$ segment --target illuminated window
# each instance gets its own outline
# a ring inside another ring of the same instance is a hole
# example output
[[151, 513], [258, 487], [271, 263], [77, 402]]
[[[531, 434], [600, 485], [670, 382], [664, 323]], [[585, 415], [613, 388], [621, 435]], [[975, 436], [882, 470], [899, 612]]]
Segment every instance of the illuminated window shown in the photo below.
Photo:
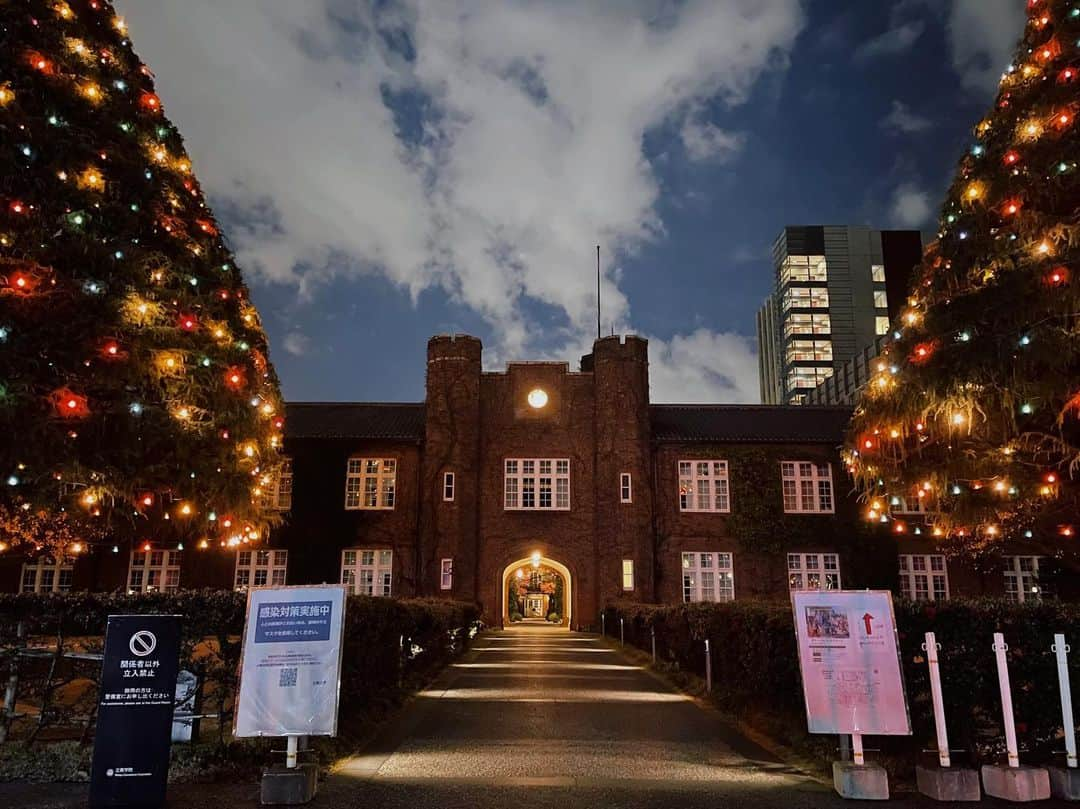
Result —
[[455, 474], [452, 472], [445, 472], [443, 479], [443, 500], [447, 502], [452, 502], [455, 498]]
[[179, 587], [181, 552], [168, 550], [153, 550], [149, 551], [131, 551], [128, 584], [128, 593], [165, 592], [176, 592]]
[[801, 388], [815, 388], [823, 382], [833, 376], [834, 370], [830, 365], [820, 367], [794, 367], [789, 370], [787, 376], [787, 389], [790, 391]]
[[733, 553], [705, 553], [682, 553], [683, 602], [714, 602], [734, 600]]
[[782, 475], [783, 503], [785, 513], [830, 513], [834, 512], [832, 488], [831, 464], [802, 461], [781, 461]]
[[263, 505], [265, 509], [284, 511], [291, 509], [291, 503], [293, 484], [292, 459], [285, 458], [264, 491], [263, 500]]
[[624, 591], [630, 591], [634, 590], [634, 564], [632, 559], [622, 559], [622, 587]]
[[632, 503], [632, 477], [630, 473], [621, 473], [620, 478], [620, 503]]
[[831, 362], [833, 358], [832, 345], [831, 340], [811, 340], [797, 339], [788, 343], [786, 349], [786, 363], [806, 361], [820, 361]]
[[878, 264], [873, 264], [871, 267], [871, 274], [873, 282], [885, 282], [886, 278], [884, 265]]
[[350, 549], [342, 552], [342, 564], [341, 583], [347, 585], [351, 594], [374, 596], [391, 596], [393, 554], [391, 550]]
[[722, 460], [689, 460], [678, 462], [680, 510], [686, 512], [711, 512], [730, 513], [730, 507], [728, 463]]
[[829, 299], [828, 290], [823, 287], [789, 287], [784, 291], [782, 301], [784, 310], [795, 308], [828, 309], [829, 305]]
[[949, 591], [946, 564], [944, 555], [922, 555], [900, 554], [898, 558], [899, 570], [899, 579], [901, 594], [908, 599], [919, 601], [937, 601], [949, 599]]
[[23, 564], [22, 571], [21, 588], [22, 592], [35, 593], [66, 592], [72, 590], [74, 565], [72, 559], [63, 559], [56, 561], [47, 557], [41, 557], [33, 561]]
[[914, 497], [909, 498], [894, 496], [890, 499], [890, 512], [897, 514], [923, 514], [927, 513], [922, 498]]
[[1043, 557], [1037, 556], [1005, 556], [1003, 559], [1005, 567], [1004, 574], [1006, 596], [1012, 601], [1020, 603], [1029, 602], [1039, 602], [1047, 594], [1039, 579], [1040, 563]]
[[396, 480], [396, 460], [352, 457], [348, 459], [346, 483], [345, 506], [346, 510], [367, 509], [393, 509], [395, 502]]
[[888, 309], [887, 294], [885, 290], [874, 290], [873, 294], [874, 302], [874, 307], [878, 309]]
[[790, 282], [806, 282], [810, 281], [823, 282], [827, 280], [827, 270], [825, 257], [820, 255], [810, 256], [793, 255], [783, 258], [780, 267], [780, 284], [784, 285]]
[[875, 316], [875, 333], [879, 336], [888, 334], [890, 327], [890, 322], [888, 317], [884, 316]]
[[833, 553], [789, 553], [787, 557], [788, 561], [789, 589], [794, 590], [835, 590], [841, 587], [840, 573], [838, 555]]
[[441, 560], [440, 575], [440, 589], [444, 590], [448, 590], [452, 589], [453, 568], [453, 562], [452, 558], [445, 558]]
[[831, 333], [831, 319], [829, 314], [796, 313], [789, 313], [784, 318], [784, 338], [788, 339], [796, 335], [822, 335]]
[[243, 591], [250, 587], [273, 586], [283, 586], [286, 582], [287, 558], [288, 551], [284, 550], [260, 549], [237, 551], [234, 581], [234, 590]]
[[570, 510], [570, 476], [568, 459], [506, 459], [504, 466], [504, 509], [509, 510]]

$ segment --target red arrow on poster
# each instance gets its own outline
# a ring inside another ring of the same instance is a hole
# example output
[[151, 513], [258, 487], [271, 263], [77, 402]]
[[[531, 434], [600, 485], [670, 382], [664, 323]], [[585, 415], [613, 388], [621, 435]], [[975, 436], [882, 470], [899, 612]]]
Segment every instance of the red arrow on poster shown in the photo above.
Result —
[[873, 620], [873, 616], [869, 613], [864, 613], [863, 619], [867, 636], [872, 635], [872, 626], [871, 621]]

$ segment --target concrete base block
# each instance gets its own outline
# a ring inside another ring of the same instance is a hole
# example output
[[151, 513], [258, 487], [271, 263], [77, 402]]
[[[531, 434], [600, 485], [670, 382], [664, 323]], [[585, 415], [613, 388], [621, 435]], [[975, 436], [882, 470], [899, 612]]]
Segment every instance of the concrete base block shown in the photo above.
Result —
[[317, 768], [315, 763], [303, 763], [292, 769], [281, 766], [275, 766], [264, 769], [261, 782], [260, 801], [262, 805], [295, 805], [308, 803], [312, 800], [316, 792], [317, 778]]
[[976, 770], [953, 767], [944, 768], [936, 766], [928, 767], [917, 765], [916, 770], [917, 785], [919, 792], [937, 801], [979, 801], [981, 797], [979, 775]]
[[1048, 767], [1048, 771], [1052, 796], [1059, 799], [1074, 801], [1080, 801], [1080, 769], [1076, 768]]
[[888, 800], [889, 794], [887, 772], [883, 767], [872, 764], [857, 765], [848, 761], [833, 761], [834, 788], [843, 798], [862, 800]]
[[1050, 795], [1050, 787], [1049, 776], [1045, 768], [1030, 766], [1010, 767], [1002, 765], [984, 765], [981, 769], [983, 788], [988, 795], [1005, 800], [1016, 802], [1025, 802], [1048, 799]]

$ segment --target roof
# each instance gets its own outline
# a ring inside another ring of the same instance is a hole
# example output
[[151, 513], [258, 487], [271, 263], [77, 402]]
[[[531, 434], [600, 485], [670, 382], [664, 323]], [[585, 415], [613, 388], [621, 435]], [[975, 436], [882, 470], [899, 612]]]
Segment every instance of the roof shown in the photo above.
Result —
[[422, 441], [425, 433], [425, 405], [421, 403], [326, 403], [303, 402], [286, 404], [286, 439], [319, 438], [351, 438]]
[[650, 406], [653, 439], [657, 441], [779, 443], [827, 443], [835, 445], [842, 443], [845, 431], [852, 414], [851, 407], [829, 406], [714, 405], [674, 405], [654, 405]]

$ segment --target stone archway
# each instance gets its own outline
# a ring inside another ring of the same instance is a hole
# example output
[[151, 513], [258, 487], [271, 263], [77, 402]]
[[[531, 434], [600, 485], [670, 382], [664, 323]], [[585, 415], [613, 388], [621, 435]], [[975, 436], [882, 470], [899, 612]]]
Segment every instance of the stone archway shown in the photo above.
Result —
[[501, 596], [501, 621], [504, 626], [510, 625], [509, 592], [510, 581], [521, 572], [547, 569], [561, 577], [563, 584], [560, 609], [560, 625], [566, 627], [571, 626], [573, 607], [573, 583], [569, 567], [555, 560], [534, 552], [531, 556], [513, 562], [505, 567], [502, 574], [500, 586]]

